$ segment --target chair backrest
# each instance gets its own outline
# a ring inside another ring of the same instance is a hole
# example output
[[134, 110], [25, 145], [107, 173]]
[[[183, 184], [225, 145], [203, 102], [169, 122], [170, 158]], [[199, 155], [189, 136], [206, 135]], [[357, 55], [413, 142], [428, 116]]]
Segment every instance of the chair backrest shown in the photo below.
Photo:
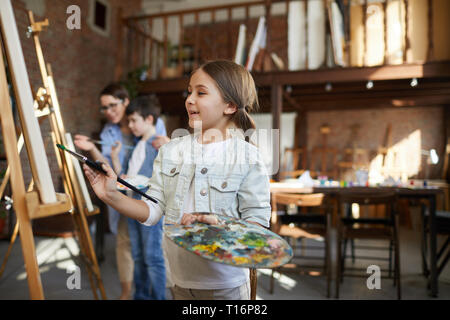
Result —
[[394, 204], [396, 200], [396, 195], [395, 191], [375, 191], [377, 192], [361, 190], [355, 190], [350, 188], [347, 190], [341, 191], [339, 194], [339, 201], [342, 203], [356, 203], [362, 205], [392, 204]]
[[303, 194], [277, 193], [272, 193], [272, 203], [271, 226], [271, 230], [278, 233], [280, 226], [279, 221], [277, 215], [277, 204], [286, 205], [291, 205], [291, 204], [302, 207], [317, 207], [322, 205], [324, 197], [324, 193]]
[[351, 205], [355, 203], [361, 206], [378, 205], [385, 205], [386, 218], [393, 221], [396, 210], [397, 196], [395, 191], [376, 191], [360, 189], [349, 188], [348, 190], [344, 190], [340, 192], [338, 197], [339, 203], [339, 208], [342, 209], [342, 206], [345, 204]]
[[279, 193], [275, 193], [271, 196], [273, 197], [273, 202], [276, 204], [290, 205], [291, 204], [298, 206], [310, 207], [314, 207], [322, 205], [324, 197], [324, 193], [302, 194]]

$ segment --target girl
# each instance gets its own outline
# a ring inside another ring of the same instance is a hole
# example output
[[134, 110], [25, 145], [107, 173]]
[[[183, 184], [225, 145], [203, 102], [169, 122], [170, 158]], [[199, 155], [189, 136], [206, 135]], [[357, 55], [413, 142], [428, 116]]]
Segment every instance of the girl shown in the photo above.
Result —
[[[259, 106], [254, 82], [249, 72], [241, 66], [229, 61], [214, 61], [205, 64], [191, 74], [185, 106], [189, 117], [189, 126], [194, 128], [194, 134], [175, 139], [161, 148], [155, 161], [148, 194], [158, 200], [158, 204], [144, 200], [131, 199], [116, 190], [116, 175], [108, 165], [103, 164], [103, 168], [107, 171], [107, 176], [97, 173], [84, 165], [84, 170], [94, 190], [98, 197], [121, 213], [146, 225], [154, 225], [165, 214], [165, 223], [189, 224], [195, 221], [215, 223], [214, 215], [195, 214], [198, 212], [206, 212], [222, 214], [238, 218], [267, 227], [269, 226], [270, 208], [269, 177], [257, 148], [246, 142], [236, 129], [246, 130], [255, 128], [254, 123], [248, 113]], [[249, 270], [212, 262], [202, 258], [179, 247], [170, 241], [166, 241], [170, 272], [175, 285], [172, 292], [175, 299], [250, 299], [249, 278]]]

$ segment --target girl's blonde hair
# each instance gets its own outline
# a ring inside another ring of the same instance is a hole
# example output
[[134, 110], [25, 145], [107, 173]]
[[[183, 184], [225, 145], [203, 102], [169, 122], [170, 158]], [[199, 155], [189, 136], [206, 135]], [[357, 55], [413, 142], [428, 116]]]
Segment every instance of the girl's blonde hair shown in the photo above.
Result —
[[258, 110], [259, 104], [254, 80], [250, 73], [242, 66], [231, 61], [227, 60], [217, 60], [204, 63], [196, 70], [192, 74], [198, 70], [202, 70], [210, 76], [216, 83], [218, 88], [221, 93], [223, 98], [226, 103], [231, 103], [237, 107], [237, 111], [232, 115], [231, 120], [238, 128], [243, 129], [244, 132], [250, 129], [256, 129], [254, 121], [249, 114], [250, 112]]

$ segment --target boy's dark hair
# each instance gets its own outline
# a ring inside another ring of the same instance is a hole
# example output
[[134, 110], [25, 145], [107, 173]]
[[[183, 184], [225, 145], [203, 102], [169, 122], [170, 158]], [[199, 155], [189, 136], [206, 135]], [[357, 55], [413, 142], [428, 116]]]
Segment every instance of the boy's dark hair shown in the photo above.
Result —
[[155, 124], [161, 112], [161, 107], [158, 99], [155, 94], [151, 94], [153, 95], [139, 96], [132, 100], [126, 109], [126, 116], [130, 115], [136, 112], [137, 114], [141, 115], [144, 119], [151, 115], [153, 118], [153, 124]]
[[111, 83], [101, 90], [99, 97], [100, 95], [100, 97], [104, 95], [110, 95], [116, 98], [121, 100], [125, 100], [127, 97], [129, 100], [129, 94], [126, 88], [118, 83]]

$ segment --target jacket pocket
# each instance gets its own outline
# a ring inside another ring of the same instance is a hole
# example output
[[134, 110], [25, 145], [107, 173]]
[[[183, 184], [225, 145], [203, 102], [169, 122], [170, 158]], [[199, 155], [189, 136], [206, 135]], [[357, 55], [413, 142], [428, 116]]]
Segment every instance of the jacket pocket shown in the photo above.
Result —
[[163, 163], [162, 166], [161, 171], [164, 185], [164, 189], [175, 190], [177, 183], [180, 171], [181, 166], [178, 164], [172, 163], [168, 162], [170, 163]]
[[237, 201], [237, 193], [241, 184], [241, 180], [237, 178], [231, 177], [226, 178], [210, 177], [210, 185], [211, 199], [213, 200], [212, 207], [215, 209], [216, 213], [222, 214], [230, 208], [235, 201]]

